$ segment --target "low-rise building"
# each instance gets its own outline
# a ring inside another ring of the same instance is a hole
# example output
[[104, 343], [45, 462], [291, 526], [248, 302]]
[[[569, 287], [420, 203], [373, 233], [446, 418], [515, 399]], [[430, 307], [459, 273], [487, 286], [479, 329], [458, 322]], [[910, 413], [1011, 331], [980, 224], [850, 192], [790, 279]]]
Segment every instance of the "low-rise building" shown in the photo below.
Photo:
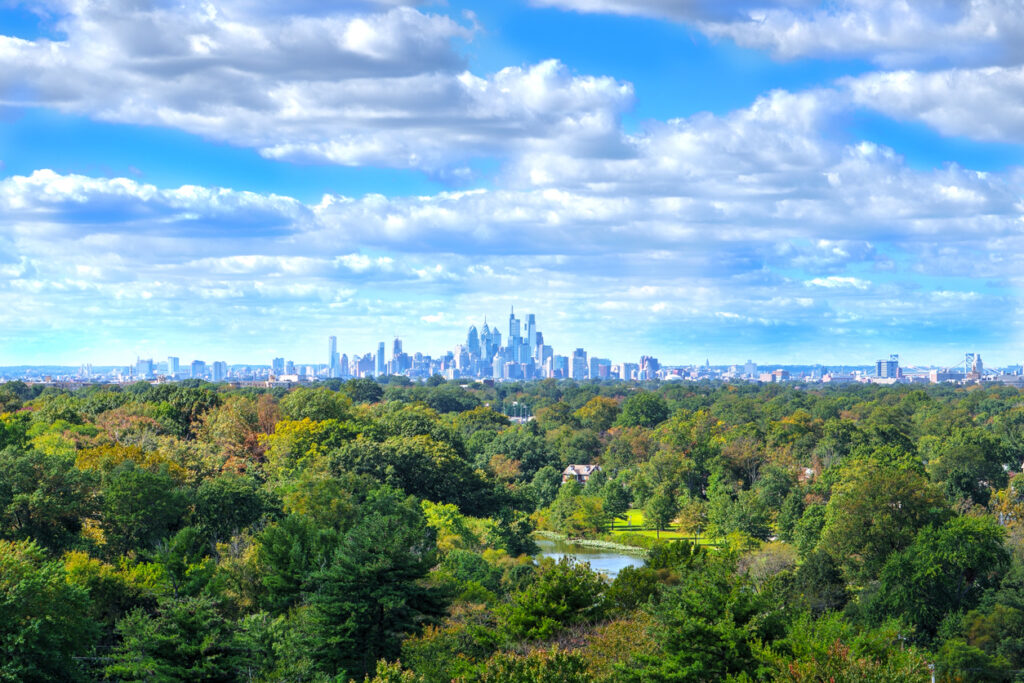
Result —
[[599, 465], [583, 464], [572, 464], [563, 469], [562, 478], [562, 484], [566, 483], [571, 480], [574, 480], [581, 484], [586, 484], [591, 474], [601, 469]]

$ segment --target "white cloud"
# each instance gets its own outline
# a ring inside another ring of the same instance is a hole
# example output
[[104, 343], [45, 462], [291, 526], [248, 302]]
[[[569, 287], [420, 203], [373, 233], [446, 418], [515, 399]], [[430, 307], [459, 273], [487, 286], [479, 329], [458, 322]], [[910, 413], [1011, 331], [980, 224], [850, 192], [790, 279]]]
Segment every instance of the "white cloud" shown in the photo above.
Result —
[[[461, 317], [434, 318], [439, 311], [499, 311], [509, 302], [533, 301], [551, 342], [578, 346], [597, 328], [635, 349], [637, 330], [654, 329], [680, 347], [702, 343], [699, 330], [728, 328], [731, 343], [759, 344], [772, 329], [791, 329], [807, 336], [856, 328], [859, 336], [919, 328], [931, 320], [984, 327], [1014, 309], [1012, 282], [1024, 268], [1024, 174], [977, 172], [954, 165], [928, 171], [911, 169], [894, 150], [868, 142], [845, 144], [826, 133], [835, 116], [850, 106], [844, 90], [771, 91], [747, 107], [724, 115], [703, 114], [657, 123], [631, 135], [619, 135], [613, 118], [585, 129], [605, 131], [592, 140], [568, 132], [565, 145], [537, 140], [504, 169], [495, 188], [421, 196], [327, 196], [312, 205], [287, 197], [194, 186], [163, 188], [139, 182], [42, 171], [0, 180], [0, 292], [17, 292], [18, 304], [0, 312], [0, 344], [43, 320], [55, 328], [88, 326], [116, 332], [151, 319], [154, 310], [171, 335], [200, 319], [210, 322], [206, 334], [238, 335], [256, 329], [267, 338], [289, 339], [297, 328], [317, 330], [343, 325], [355, 335], [348, 343], [371, 346], [372, 336], [420, 320], [417, 331], [450, 344]], [[543, 117], [605, 87], [599, 80], [588, 85], [555, 62], [481, 81], [467, 76], [466, 87], [480, 90], [494, 120]], [[921, 275], [965, 278], [964, 288], [987, 293], [971, 303], [940, 293], [960, 285], [923, 286]], [[549, 125], [577, 129], [570, 116]]]
[[253, 3], [188, 1], [178, 4], [109, 0], [60, 3], [62, 40], [27, 40], [0, 35], [0, 104], [53, 107], [106, 121], [171, 127], [235, 145], [255, 148], [270, 158], [343, 164], [445, 169], [474, 156], [496, 154], [551, 139], [584, 150], [616, 137], [618, 114], [632, 103], [632, 87], [607, 77], [579, 76], [556, 61], [507, 68], [485, 78], [468, 73], [456, 45], [474, 38], [476, 26], [404, 6], [344, 11], [323, 5], [317, 17], [302, 14], [313, 6], [273, 12]]
[[803, 57], [863, 57], [887, 67], [924, 63], [1013, 64], [1024, 62], [1024, 16], [1018, 2], [1001, 0], [574, 0], [533, 0], [534, 4], [585, 12], [599, 12], [659, 18], [691, 24], [709, 36], [729, 38], [741, 46], [766, 50], [782, 60]]
[[807, 286], [827, 288], [827, 289], [846, 288], [851, 288], [859, 290], [865, 290], [869, 288], [871, 284], [870, 282], [856, 277], [832, 276], [821, 278], [815, 278], [804, 282]]
[[979, 140], [1024, 144], [1024, 66], [1003, 67], [995, 66], [975, 69], [954, 69], [926, 72], [908, 70], [873, 73], [843, 80], [842, 84], [847, 88], [856, 104], [879, 111], [895, 119], [923, 122], [946, 136], [961, 136]]

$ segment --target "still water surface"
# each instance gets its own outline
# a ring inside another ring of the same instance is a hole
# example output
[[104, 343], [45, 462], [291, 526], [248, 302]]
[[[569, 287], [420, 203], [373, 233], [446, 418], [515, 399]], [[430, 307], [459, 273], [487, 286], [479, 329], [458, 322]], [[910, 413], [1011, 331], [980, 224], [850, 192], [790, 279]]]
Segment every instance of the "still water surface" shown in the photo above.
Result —
[[572, 556], [581, 562], [588, 562], [592, 570], [604, 573], [613, 579], [625, 567], [630, 566], [639, 567], [645, 563], [641, 556], [625, 554], [614, 550], [580, 545], [566, 541], [541, 538], [535, 540], [541, 551], [540, 555], [558, 560], [566, 556]]

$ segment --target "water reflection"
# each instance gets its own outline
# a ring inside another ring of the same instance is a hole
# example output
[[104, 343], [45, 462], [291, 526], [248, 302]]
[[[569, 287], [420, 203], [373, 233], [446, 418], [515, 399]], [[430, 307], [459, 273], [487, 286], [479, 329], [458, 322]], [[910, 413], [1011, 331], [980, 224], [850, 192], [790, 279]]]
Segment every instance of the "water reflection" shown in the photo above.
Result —
[[636, 555], [625, 554], [615, 550], [586, 546], [566, 541], [541, 538], [535, 540], [541, 551], [541, 556], [554, 558], [556, 561], [566, 556], [574, 556], [578, 561], [589, 563], [592, 570], [606, 574], [611, 578], [615, 578], [621, 569], [628, 566], [640, 567], [644, 564], [643, 558]]

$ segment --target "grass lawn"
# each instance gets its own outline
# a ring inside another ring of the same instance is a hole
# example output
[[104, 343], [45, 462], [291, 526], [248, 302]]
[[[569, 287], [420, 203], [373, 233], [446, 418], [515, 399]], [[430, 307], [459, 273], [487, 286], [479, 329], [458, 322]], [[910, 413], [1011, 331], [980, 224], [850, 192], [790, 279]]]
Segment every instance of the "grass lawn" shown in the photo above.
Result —
[[[658, 537], [666, 539], [692, 538], [692, 535], [675, 530], [661, 531], [659, 535], [655, 530], [649, 529], [644, 529], [644, 516], [642, 510], [638, 509], [629, 509], [626, 514], [626, 521], [625, 523], [620, 519], [615, 522], [613, 534], [632, 533], [641, 535], [653, 538]], [[714, 540], [701, 537], [699, 542], [702, 544], [710, 543]]]

